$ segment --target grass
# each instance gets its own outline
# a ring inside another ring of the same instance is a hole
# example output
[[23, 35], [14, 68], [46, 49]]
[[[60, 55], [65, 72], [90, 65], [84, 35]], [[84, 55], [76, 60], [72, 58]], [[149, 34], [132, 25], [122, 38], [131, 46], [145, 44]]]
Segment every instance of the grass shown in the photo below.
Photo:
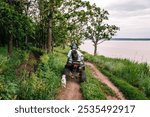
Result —
[[[34, 59], [30, 65], [34, 66], [35, 63], [38, 63], [38, 67], [36, 71], [29, 74], [25, 69], [19, 78], [16, 77], [16, 70], [20, 64], [24, 61], [29, 59], [29, 51], [27, 52], [20, 50], [14, 50], [14, 54], [11, 58], [7, 58], [6, 49], [4, 48], [0, 48], [0, 54], [1, 52], [0, 59], [0, 99], [24, 99], [28, 100], [33, 99], [39, 100], [44, 99], [55, 99], [58, 90], [60, 86], [60, 82], [62, 73], [67, 59], [66, 56], [69, 49], [61, 50], [60, 48], [56, 48], [53, 54], [48, 55], [44, 52], [35, 48], [33, 52], [37, 54], [36, 55], [40, 54], [39, 62], [35, 62]], [[94, 57], [85, 53], [85, 59], [95, 63], [99, 70], [106, 74], [115, 85], [123, 92], [127, 99], [146, 99], [150, 95], [149, 84], [150, 86], [149, 69], [147, 64], [141, 64], [133, 63], [127, 60], [123, 60], [107, 58], [100, 56]], [[107, 95], [115, 96], [115, 93], [109, 88], [96, 79], [95, 79], [88, 68], [86, 68], [87, 82], [81, 84], [81, 89], [83, 93], [84, 99], [89, 100], [103, 100], [107, 98]]]
[[18, 65], [25, 59], [27, 55], [25, 51], [23, 51], [17, 50], [19, 51], [14, 50], [14, 55], [13, 53], [12, 57], [8, 58], [7, 56], [7, 52], [6, 48], [0, 48], [0, 54], [1, 52], [0, 57], [0, 99], [15, 99], [17, 98], [17, 94], [19, 90], [18, 88], [19, 84], [18, 86], [19, 83], [16, 77], [16, 71], [15, 71]]
[[[4, 100], [11, 99], [27, 99], [25, 100], [35, 99], [39, 100], [40, 99], [55, 99], [56, 93], [58, 89], [60, 86], [60, 81], [63, 68], [66, 61], [66, 58], [62, 59], [62, 54], [59, 53], [59, 54], [56, 53], [48, 55], [41, 51], [38, 52], [38, 49], [34, 49], [34, 53], [39, 54], [39, 52], [41, 56], [39, 61], [38, 62], [38, 68], [36, 72], [33, 72], [29, 75], [28, 71], [24, 70], [19, 78], [16, 77], [16, 70], [20, 64], [22, 64], [24, 60], [29, 59], [29, 52], [26, 52], [19, 50], [14, 51], [14, 53], [12, 57], [8, 59], [6, 55], [6, 49], [4, 48], [0, 48], [1, 55], [0, 56], [1, 65], [0, 70], [1, 68], [0, 77], [0, 99], [6, 99]], [[33, 64], [29, 64], [33, 67], [34, 63], [36, 62], [33, 62]]]
[[63, 59], [62, 55], [57, 53], [52, 53], [54, 54], [47, 55], [45, 54], [40, 57], [41, 62], [40, 62], [38, 66], [38, 69], [35, 74], [34, 72], [31, 77], [27, 79], [25, 79], [21, 81], [19, 99], [37, 99], [48, 100], [46, 99], [54, 100], [56, 97], [57, 92], [59, 87], [60, 87], [60, 82], [63, 68], [66, 61], [67, 60]]
[[88, 67], [86, 67], [86, 70], [87, 82], [85, 82], [81, 84], [81, 88], [83, 95], [84, 99], [91, 100], [106, 100], [108, 95], [109, 96], [117, 97], [115, 93], [106, 85], [102, 83], [94, 77]]
[[108, 72], [104, 71], [103, 71], [108, 77], [109, 75], [110, 80], [119, 88], [121, 92], [125, 95], [126, 99], [133, 100], [144, 100], [148, 99], [143, 92], [139, 90], [139, 89], [131, 85], [125, 81], [121, 79], [116, 77]]
[[93, 56], [86, 53], [85, 54], [85, 59], [89, 61], [94, 63], [100, 71], [102, 71], [105, 75], [109, 76], [110, 80], [118, 87], [120, 88], [120, 89], [124, 94], [127, 99], [146, 99], [150, 97], [150, 84], [147, 83], [150, 81], [150, 75], [149, 66], [145, 63], [138, 64], [138, 63], [130, 61], [126, 59], [115, 59], [109, 58], [102, 56]]
[[87, 82], [82, 83], [81, 86], [81, 90], [83, 94], [84, 99], [89, 100], [105, 100], [106, 99], [106, 95], [105, 94], [101, 88], [101, 85], [99, 81], [95, 78], [93, 76], [89, 70], [88, 67], [86, 70]]

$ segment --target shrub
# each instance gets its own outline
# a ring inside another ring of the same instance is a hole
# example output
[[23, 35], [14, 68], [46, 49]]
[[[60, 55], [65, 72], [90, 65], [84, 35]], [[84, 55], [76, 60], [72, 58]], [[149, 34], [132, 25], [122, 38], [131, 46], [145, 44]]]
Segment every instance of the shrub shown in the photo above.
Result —
[[48, 63], [49, 58], [47, 54], [45, 54], [40, 57], [41, 63], [46, 64]]

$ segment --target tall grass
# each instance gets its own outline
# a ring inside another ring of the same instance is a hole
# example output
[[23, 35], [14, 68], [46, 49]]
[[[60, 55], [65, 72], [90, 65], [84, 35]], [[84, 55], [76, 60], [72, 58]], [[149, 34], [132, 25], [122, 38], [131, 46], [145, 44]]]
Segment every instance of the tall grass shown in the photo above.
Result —
[[25, 51], [18, 50], [17, 52], [15, 49], [13, 54], [9, 59], [7, 56], [7, 52], [6, 48], [0, 48], [0, 99], [15, 99], [17, 98], [17, 94], [19, 90], [18, 84], [19, 84], [18, 80], [16, 78], [16, 71], [15, 71], [18, 65], [25, 59], [27, 55]]
[[[140, 63], [140, 64], [136, 62], [130, 61], [126, 59], [115, 59], [109, 58], [102, 56], [93, 56], [85, 53], [85, 59], [94, 63], [98, 68], [100, 70], [106, 74], [106, 76], [108, 72], [110, 76], [114, 76], [120, 80], [124, 81], [130, 85], [132, 85], [132, 87], [136, 87], [137, 89], [142, 91], [147, 97], [150, 97], [150, 84], [147, 83], [150, 81], [150, 70], [149, 66], [145, 63]], [[127, 96], [129, 100], [130, 99], [134, 98], [133, 96], [132, 98]]]
[[107, 85], [103, 84], [100, 80], [96, 79], [92, 74], [92, 72], [88, 69], [90, 68], [86, 67], [86, 71], [87, 81], [81, 84], [81, 88], [83, 95], [84, 99], [91, 100], [106, 100], [107, 98], [107, 96], [112, 96], [117, 98], [117, 96], [113, 90], [112, 92], [112, 88], [111, 90]]
[[61, 54], [53, 53], [55, 54], [45, 55], [45, 54], [40, 58], [41, 60], [40, 64], [38, 65], [38, 69], [35, 74], [34, 72], [31, 77], [27, 79], [23, 79], [21, 82], [19, 94], [19, 99], [51, 99], [55, 99], [57, 91], [60, 86], [60, 82], [63, 68], [65, 63], [65, 58], [64, 60]]
[[95, 78], [93, 76], [87, 67], [86, 70], [87, 81], [81, 84], [81, 88], [83, 95], [84, 99], [91, 100], [105, 100], [106, 99], [106, 95], [101, 88], [101, 85], [99, 81]]
[[[60, 85], [60, 82], [62, 71], [66, 62], [66, 58], [63, 54], [58, 53], [54, 53], [49, 55], [45, 54], [46, 53], [40, 50], [39, 52], [38, 49], [34, 49], [34, 53], [42, 55], [41, 56], [39, 61], [38, 62], [37, 72], [31, 72], [33, 73], [29, 75], [28, 71], [24, 70], [20, 76], [18, 77], [20, 78], [16, 78], [16, 70], [20, 64], [22, 64], [24, 60], [28, 60], [29, 56], [29, 51], [28, 53], [21, 50], [19, 50], [15, 51], [13, 56], [12, 57], [8, 59], [6, 56], [8, 54], [5, 54], [6, 50], [5, 48], [0, 48], [2, 58], [1, 56], [0, 58], [2, 62], [3, 59], [3, 63], [1, 65], [0, 70], [1, 68], [0, 77], [0, 99], [27, 99], [25, 100], [34, 99], [38, 99], [36, 100], [43, 99], [55, 99], [56, 93]], [[33, 66], [35, 64], [31, 64], [33, 68]]]

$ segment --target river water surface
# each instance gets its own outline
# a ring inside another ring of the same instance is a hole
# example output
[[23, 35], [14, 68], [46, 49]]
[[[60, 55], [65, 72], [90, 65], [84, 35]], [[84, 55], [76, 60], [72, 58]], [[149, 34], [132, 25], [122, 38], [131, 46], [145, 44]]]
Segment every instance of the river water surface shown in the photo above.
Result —
[[[98, 45], [98, 47], [97, 54], [99, 55], [103, 55], [107, 57], [116, 58], [126, 58], [134, 61], [143, 62], [148, 62], [146, 63], [150, 64], [150, 41], [119, 41], [113, 40], [111, 41], [106, 41]], [[80, 49], [87, 52], [91, 54], [93, 54], [94, 50], [93, 44], [90, 40], [86, 40], [80, 47]]]

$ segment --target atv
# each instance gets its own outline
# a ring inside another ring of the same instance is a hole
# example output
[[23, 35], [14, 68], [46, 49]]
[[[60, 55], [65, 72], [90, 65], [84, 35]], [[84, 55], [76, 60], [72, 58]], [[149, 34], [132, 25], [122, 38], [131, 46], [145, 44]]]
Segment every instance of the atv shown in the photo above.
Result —
[[71, 65], [70, 70], [67, 72], [66, 77], [68, 81], [70, 78], [75, 79], [80, 82], [82, 82], [86, 81], [85, 67], [85, 65], [83, 61], [73, 61]]

